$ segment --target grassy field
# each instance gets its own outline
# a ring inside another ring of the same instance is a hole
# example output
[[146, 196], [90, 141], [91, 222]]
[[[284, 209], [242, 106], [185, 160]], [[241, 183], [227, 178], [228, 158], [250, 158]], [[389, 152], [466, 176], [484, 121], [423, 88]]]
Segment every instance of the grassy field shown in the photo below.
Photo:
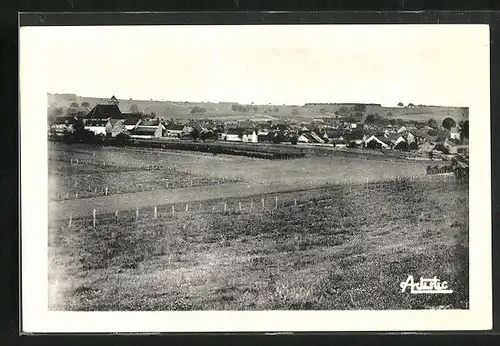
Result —
[[[84, 310], [181, 310], [350, 309], [391, 309], [468, 308], [468, 186], [445, 177], [432, 180], [405, 180], [369, 185], [349, 185], [291, 195], [274, 211], [271, 206], [259, 207], [257, 200], [251, 213], [248, 209], [240, 213], [236, 208], [238, 200], [228, 201], [231, 207], [227, 213], [203, 209], [177, 213], [173, 216], [162, 209], [157, 220], [147, 213], [135, 222], [133, 213], [123, 215], [116, 222], [111, 215], [101, 217], [94, 229], [90, 219], [75, 219], [71, 227], [61, 223], [52, 225], [49, 230], [49, 303], [51, 309]], [[454, 293], [447, 295], [414, 295], [402, 293], [399, 285], [408, 275], [430, 277], [436, 276], [447, 281]]]
[[115, 148], [96, 149], [91, 146], [69, 146], [57, 143], [50, 143], [49, 164], [49, 200], [59, 200], [100, 196], [104, 195], [106, 186], [108, 195], [145, 191], [153, 191], [157, 190], [235, 182], [239, 179], [232, 177], [219, 177], [203, 174], [193, 174], [187, 171], [187, 167], [181, 167], [176, 164], [178, 157], [166, 156], [159, 157], [158, 152], [146, 150], [132, 150], [126, 151]]

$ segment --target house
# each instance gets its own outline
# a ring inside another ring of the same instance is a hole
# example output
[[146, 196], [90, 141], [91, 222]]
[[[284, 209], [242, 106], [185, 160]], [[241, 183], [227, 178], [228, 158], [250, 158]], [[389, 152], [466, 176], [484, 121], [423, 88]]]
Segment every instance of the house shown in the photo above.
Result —
[[402, 133], [392, 133], [388, 135], [387, 134], [386, 140], [382, 140], [387, 144], [389, 144], [389, 146], [395, 149], [402, 150], [407, 150], [409, 146], [408, 142], [407, 141]]
[[116, 104], [98, 104], [87, 114], [86, 118], [89, 119], [101, 119], [101, 120], [113, 118], [114, 119], [123, 119], [125, 118], [122, 114], [119, 108]]
[[226, 131], [223, 135], [223, 139], [226, 141], [238, 142], [242, 142], [243, 140], [243, 136], [245, 132], [245, 129], [239, 128], [230, 128], [226, 130]]
[[109, 119], [105, 126], [106, 134], [107, 136], [116, 137], [118, 134], [126, 132], [126, 129], [124, 123], [125, 119]]
[[312, 131], [313, 132], [310, 132], [311, 137], [313, 137], [317, 143], [325, 144], [325, 140], [319, 136], [316, 132]]
[[142, 121], [132, 130], [131, 130], [130, 134], [132, 138], [161, 138], [165, 130], [165, 127], [159, 119], [147, 119]]
[[364, 147], [372, 149], [389, 148], [389, 146], [386, 142], [386, 141], [381, 139], [374, 135], [372, 135], [366, 139], [363, 144]]
[[305, 132], [301, 134], [300, 134], [297, 140], [300, 143], [316, 143], [323, 144], [325, 143], [323, 139], [319, 137], [316, 133], [312, 132]]
[[53, 136], [58, 137], [63, 136], [66, 134], [74, 132], [74, 124], [73, 126], [74, 118], [72, 117], [57, 117], [50, 127], [49, 130], [50, 135]]
[[130, 114], [125, 120], [123, 124], [124, 125], [126, 130], [129, 131], [130, 131], [136, 128], [142, 120], [142, 114], [138, 113], [132, 113], [134, 114]]
[[460, 140], [460, 132], [458, 127], [456, 126], [450, 129], [449, 139], [456, 140]]
[[108, 123], [108, 119], [87, 119], [84, 126], [85, 130], [91, 131], [97, 136], [106, 136], [106, 124]]
[[165, 136], [172, 137], [180, 137], [182, 133], [185, 126], [186, 125], [180, 124], [179, 124], [172, 122], [170, 122], [166, 124], [165, 129]]

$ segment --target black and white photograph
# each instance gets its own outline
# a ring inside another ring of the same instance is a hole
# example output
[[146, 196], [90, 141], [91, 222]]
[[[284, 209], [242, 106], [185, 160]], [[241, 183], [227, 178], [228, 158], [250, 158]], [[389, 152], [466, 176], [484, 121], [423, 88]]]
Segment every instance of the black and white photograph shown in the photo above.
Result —
[[[239, 317], [250, 316], [257, 329], [262, 328], [255, 313], [260, 313], [272, 329], [293, 318], [307, 329], [319, 318], [318, 328], [338, 325], [342, 329], [364, 329], [354, 323], [365, 320], [366, 328], [382, 329], [390, 311], [398, 322], [421, 327], [486, 326], [492, 322], [488, 310], [476, 320], [471, 314], [491, 305], [489, 197], [489, 26], [473, 25], [310, 25], [228, 26], [165, 25], [154, 26], [21, 27], [20, 63], [23, 163], [23, 221], [24, 304], [35, 306], [64, 324], [75, 311], [99, 328], [111, 320], [97, 312], [132, 313], [171, 313], [166, 328], [196, 320], [202, 311], [207, 325], [230, 323], [233, 331]], [[246, 321], [239, 327], [254, 327]]]

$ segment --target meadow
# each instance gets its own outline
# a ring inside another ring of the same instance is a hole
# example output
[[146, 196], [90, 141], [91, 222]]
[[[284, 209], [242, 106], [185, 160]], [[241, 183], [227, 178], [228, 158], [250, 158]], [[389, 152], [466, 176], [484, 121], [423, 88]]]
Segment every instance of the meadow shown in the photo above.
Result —
[[[100, 215], [95, 228], [89, 218], [75, 219], [69, 227], [66, 220], [52, 223], [49, 229], [49, 305], [52, 310], [266, 310], [421, 309], [468, 309], [468, 186], [449, 177], [436, 177], [427, 179], [406, 179], [366, 184], [349, 184], [280, 195], [280, 203], [276, 209], [273, 198], [267, 196], [263, 207], [260, 198], [228, 199], [225, 213], [220, 203], [170, 214], [168, 206], [159, 210], [156, 219], [151, 210], [143, 212], [136, 221], [133, 211], [122, 214], [117, 219], [112, 215]], [[408, 275], [430, 277], [436, 276], [447, 281], [454, 293], [442, 295], [413, 295], [401, 292], [400, 284]]]

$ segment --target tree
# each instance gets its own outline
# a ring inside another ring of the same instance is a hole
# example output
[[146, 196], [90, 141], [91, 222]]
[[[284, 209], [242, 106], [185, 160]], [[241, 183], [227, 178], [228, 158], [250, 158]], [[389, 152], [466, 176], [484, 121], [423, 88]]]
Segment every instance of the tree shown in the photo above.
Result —
[[438, 123], [435, 119], [430, 118], [427, 122], [427, 125], [430, 127], [434, 128], [438, 128], [439, 124]]
[[193, 107], [190, 113], [193, 114], [204, 114], [206, 110], [203, 108], [198, 106], [194, 106], [196, 107]]
[[360, 114], [364, 113], [366, 110], [366, 105], [364, 104], [356, 104], [354, 107], [354, 109], [355, 113], [359, 115]]
[[337, 109], [334, 113], [334, 115], [339, 116], [340, 114], [340, 113]]
[[134, 103], [135, 104], [131, 104], [130, 107], [130, 112], [135, 113], [139, 111], [138, 105]]
[[469, 120], [465, 121], [461, 127], [460, 133], [462, 138], [467, 139], [469, 138]]
[[407, 107], [414, 107], [416, 106], [412, 103], [409, 103]]
[[339, 112], [342, 117], [346, 117], [348, 115], [349, 111], [347, 107], [343, 106], [339, 108]]
[[258, 107], [257, 106], [253, 106], [252, 108], [255, 113], [258, 111]]
[[448, 117], [443, 120], [442, 125], [445, 129], [449, 130], [454, 127], [456, 126], [456, 122], [451, 118]]
[[404, 104], [401, 102], [400, 102], [396, 105], [399, 107], [404, 107]]
[[87, 109], [87, 108], [91, 107], [90, 106], [89, 102], [85, 101], [81, 103], [81, 106]]
[[300, 113], [300, 111], [296, 108], [294, 108], [291, 113], [293, 115], [299, 115]]
[[371, 114], [367, 115], [367, 116], [365, 120], [365, 123], [374, 123], [375, 121], [375, 116], [374, 114]]
[[323, 114], [326, 113], [326, 109], [325, 108], [322, 108], [319, 110], [321, 114], [322, 112]]
[[76, 102], [72, 102], [70, 105], [71, 108], [78, 108], [79, 106], [80, 105]]

